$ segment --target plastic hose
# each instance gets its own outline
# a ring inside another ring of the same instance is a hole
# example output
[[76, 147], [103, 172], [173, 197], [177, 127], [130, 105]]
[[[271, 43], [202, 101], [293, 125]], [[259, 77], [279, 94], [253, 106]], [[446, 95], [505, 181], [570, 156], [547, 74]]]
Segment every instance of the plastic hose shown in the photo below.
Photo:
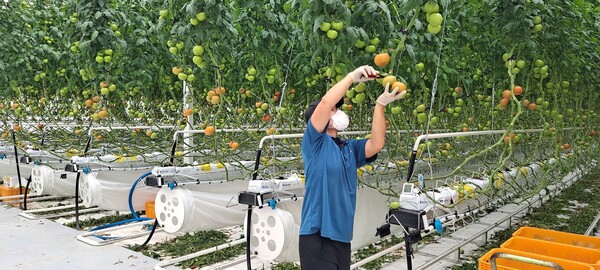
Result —
[[142, 221], [151, 220], [151, 218], [140, 218], [136, 213], [133, 207], [133, 203], [132, 200], [134, 191], [139, 181], [148, 176], [151, 175], [151, 172], [147, 172], [138, 178], [133, 184], [130, 190], [128, 197], [128, 202], [130, 211], [133, 217], [132, 219], [129, 219], [121, 221], [103, 225], [93, 228], [88, 231], [94, 231], [98, 230], [117, 226], [133, 222], [138, 222]]
[[135, 212], [134, 208], [133, 207], [132, 199], [135, 188], [139, 181], [148, 176], [151, 175], [151, 172], [147, 172], [138, 178], [133, 184], [130, 190], [128, 198], [129, 207], [130, 211], [134, 218], [139, 218], [139, 217]]

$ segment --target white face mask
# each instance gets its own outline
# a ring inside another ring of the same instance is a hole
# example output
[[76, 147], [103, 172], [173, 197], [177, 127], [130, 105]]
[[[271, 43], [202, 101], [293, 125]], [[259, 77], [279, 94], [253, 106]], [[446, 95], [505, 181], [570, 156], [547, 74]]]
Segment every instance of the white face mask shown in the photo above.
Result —
[[333, 123], [333, 126], [336, 130], [341, 131], [345, 130], [348, 127], [349, 123], [349, 118], [346, 113], [341, 110], [337, 110], [336, 113], [331, 116], [331, 119]]

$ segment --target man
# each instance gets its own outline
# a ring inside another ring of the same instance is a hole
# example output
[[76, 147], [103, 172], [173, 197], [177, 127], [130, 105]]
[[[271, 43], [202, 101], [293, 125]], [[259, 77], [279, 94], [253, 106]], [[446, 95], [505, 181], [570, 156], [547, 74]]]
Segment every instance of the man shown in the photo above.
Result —
[[406, 92], [397, 94], [398, 88], [389, 93], [389, 83], [385, 88], [385, 92], [378, 97], [374, 110], [370, 139], [352, 140], [345, 141], [337, 138], [338, 131], [344, 130], [349, 124], [348, 116], [338, 108], [342, 105], [345, 93], [353, 83], [374, 80], [379, 73], [370, 66], [361, 66], [336, 83], [321, 99], [311, 103], [305, 113], [307, 126], [302, 143], [302, 154], [304, 162], [305, 182], [305, 194], [303, 204], [299, 246], [301, 265], [302, 269], [312, 270], [349, 269], [351, 261], [351, 248], [350, 243], [352, 239], [357, 187], [357, 168], [374, 161], [384, 146], [386, 131], [384, 108], [388, 103], [403, 98]]

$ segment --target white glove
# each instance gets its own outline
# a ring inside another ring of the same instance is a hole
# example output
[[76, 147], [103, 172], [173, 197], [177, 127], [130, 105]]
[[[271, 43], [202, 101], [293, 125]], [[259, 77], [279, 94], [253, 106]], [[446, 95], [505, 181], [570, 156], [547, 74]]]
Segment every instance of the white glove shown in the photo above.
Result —
[[[352, 79], [353, 83], [362, 82], [364, 82], [376, 79], [378, 76], [379, 72], [374, 69], [373, 67], [366, 65], [365, 65], [356, 69], [348, 74]], [[371, 77], [368, 76], [371, 75]]]
[[383, 106], [385, 107], [388, 104], [396, 100], [401, 99], [405, 96], [406, 92], [406, 90], [401, 91], [403, 92], [398, 93], [399, 88], [397, 87], [391, 92], [389, 92], [390, 83], [387, 83], [385, 89], [384, 93], [383, 93], [378, 97], [377, 102]]

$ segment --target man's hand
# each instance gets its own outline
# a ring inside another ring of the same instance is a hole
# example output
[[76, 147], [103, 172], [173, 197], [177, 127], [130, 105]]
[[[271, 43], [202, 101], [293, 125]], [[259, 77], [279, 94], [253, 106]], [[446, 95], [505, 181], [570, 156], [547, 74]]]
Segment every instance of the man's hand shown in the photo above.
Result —
[[379, 74], [380, 73], [373, 68], [373, 67], [366, 65], [365, 65], [356, 69], [348, 74], [352, 79], [353, 83], [362, 82], [373, 80], [377, 78]]
[[406, 92], [406, 90], [401, 91], [403, 92], [398, 93], [399, 88], [397, 87], [391, 92], [389, 92], [390, 83], [387, 83], [385, 89], [384, 93], [383, 93], [378, 97], [377, 102], [383, 106], [385, 107], [388, 104], [396, 100], [401, 99], [405, 96]]

